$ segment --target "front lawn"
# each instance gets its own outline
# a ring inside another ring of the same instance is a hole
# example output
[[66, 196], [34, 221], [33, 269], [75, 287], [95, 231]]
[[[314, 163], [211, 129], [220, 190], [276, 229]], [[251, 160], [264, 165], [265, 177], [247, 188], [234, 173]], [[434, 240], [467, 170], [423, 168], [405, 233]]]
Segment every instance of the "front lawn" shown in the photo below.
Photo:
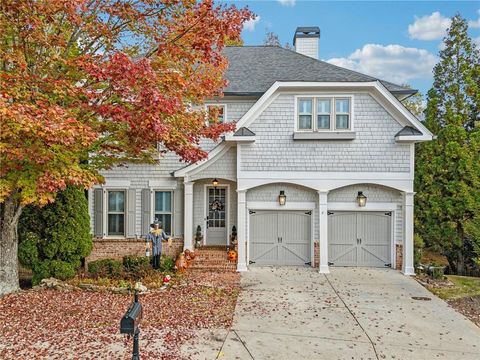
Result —
[[445, 300], [450, 300], [457, 299], [469, 296], [480, 296], [480, 278], [476, 277], [471, 277], [451, 275], [446, 276], [448, 280], [451, 284], [448, 286], [431, 287], [429, 290], [436, 295]]
[[[0, 352], [3, 359], [131, 359], [132, 340], [126, 341], [126, 337], [119, 333], [119, 323], [133, 296], [103, 292], [95, 292], [76, 290], [31, 289], [0, 298]], [[202, 329], [230, 328], [239, 291], [239, 275], [235, 273], [216, 273], [194, 272], [179, 277], [173, 286], [164, 291], [156, 290], [140, 296], [140, 301], [143, 306], [143, 320], [141, 324], [140, 346], [142, 359], [190, 359], [189, 354], [180, 352], [183, 344], [195, 343], [196, 335]]]

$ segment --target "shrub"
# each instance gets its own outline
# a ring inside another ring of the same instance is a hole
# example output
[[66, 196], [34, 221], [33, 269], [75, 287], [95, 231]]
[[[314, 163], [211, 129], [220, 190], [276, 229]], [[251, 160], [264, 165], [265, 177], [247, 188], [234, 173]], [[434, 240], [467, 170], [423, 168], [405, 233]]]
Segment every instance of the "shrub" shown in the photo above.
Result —
[[123, 265], [120, 260], [108, 259], [103, 259], [101, 260], [93, 261], [88, 264], [88, 272], [90, 276], [97, 278], [107, 278], [105, 277], [114, 278], [120, 278], [123, 274]]
[[423, 252], [423, 250], [425, 246], [424, 242], [421, 236], [415, 233], [414, 238], [414, 267], [417, 268], [420, 264], [422, 258]]
[[123, 259], [123, 264], [125, 271], [129, 273], [133, 278], [137, 279], [143, 276], [151, 268], [150, 261], [150, 257], [124, 256]]
[[88, 204], [83, 188], [69, 186], [62, 192], [58, 193], [55, 202], [42, 208], [29, 206], [24, 209], [18, 225], [19, 241], [19, 260], [22, 265], [31, 269], [34, 275], [31, 283], [38, 284], [41, 279], [52, 276], [61, 279], [67, 279], [73, 277], [81, 264], [81, 260], [91, 252], [92, 246], [92, 238], [90, 234], [90, 223], [88, 211]]
[[160, 266], [160, 270], [163, 271], [169, 272], [173, 272], [175, 267], [175, 259], [164, 255], [164, 256], [161, 257]]

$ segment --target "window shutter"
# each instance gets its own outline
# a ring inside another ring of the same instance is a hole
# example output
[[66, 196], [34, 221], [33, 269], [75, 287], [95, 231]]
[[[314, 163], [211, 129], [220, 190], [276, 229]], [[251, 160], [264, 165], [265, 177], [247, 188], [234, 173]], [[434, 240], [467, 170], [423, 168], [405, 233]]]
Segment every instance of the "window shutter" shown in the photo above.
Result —
[[103, 224], [103, 196], [104, 190], [102, 189], [95, 189], [94, 192], [94, 233], [95, 237], [100, 237], [100, 238], [104, 237]]
[[146, 236], [148, 233], [151, 220], [151, 190], [149, 189], [143, 189], [142, 192], [142, 235]]
[[131, 238], [135, 237], [136, 233], [135, 231], [136, 217], [136, 189], [129, 189], [127, 192], [127, 196], [126, 229], [126, 236], [127, 238]]

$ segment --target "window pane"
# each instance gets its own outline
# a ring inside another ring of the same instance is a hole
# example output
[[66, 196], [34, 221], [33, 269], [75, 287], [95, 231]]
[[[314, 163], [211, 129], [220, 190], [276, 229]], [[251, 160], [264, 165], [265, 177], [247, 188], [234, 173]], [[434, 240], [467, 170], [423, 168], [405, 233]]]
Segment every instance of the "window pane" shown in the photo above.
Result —
[[171, 214], [155, 214], [155, 218], [162, 223], [163, 228], [164, 230], [167, 234], [171, 234]]
[[311, 129], [312, 127], [312, 116], [310, 115], [300, 115], [299, 118], [299, 129]]
[[349, 127], [349, 116], [347, 115], [336, 115], [336, 128], [339, 129], [348, 129]]
[[298, 110], [299, 114], [303, 113], [304, 114], [311, 114], [312, 112], [312, 101], [311, 99], [307, 100], [306, 99], [302, 100], [299, 100], [298, 105]]
[[330, 110], [331, 104], [331, 103], [330, 99], [317, 99], [317, 113], [330, 113], [331, 109]]
[[164, 212], [171, 212], [171, 197], [172, 193], [169, 191], [156, 191], [155, 194], [155, 211]]
[[337, 99], [335, 100], [336, 104], [336, 112], [339, 113], [349, 113], [349, 99]]
[[329, 129], [330, 127], [330, 115], [318, 115], [317, 118], [317, 128], [322, 129]]
[[122, 214], [109, 214], [108, 217], [108, 235], [124, 235], [124, 215]]
[[124, 191], [109, 191], [108, 194], [108, 211], [111, 212], [124, 212], [125, 206], [125, 195]]

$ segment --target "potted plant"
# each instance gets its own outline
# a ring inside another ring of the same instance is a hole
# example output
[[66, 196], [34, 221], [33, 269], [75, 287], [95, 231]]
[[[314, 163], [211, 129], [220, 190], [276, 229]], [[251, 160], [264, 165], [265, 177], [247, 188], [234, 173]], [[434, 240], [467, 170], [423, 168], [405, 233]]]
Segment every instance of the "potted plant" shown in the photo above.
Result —
[[232, 228], [230, 238], [230, 247], [231, 247], [235, 250], [237, 250], [237, 230], [235, 225], [233, 225]]
[[196, 229], [195, 238], [195, 247], [200, 247], [202, 245], [203, 241], [203, 237], [201, 227], [199, 224]]

